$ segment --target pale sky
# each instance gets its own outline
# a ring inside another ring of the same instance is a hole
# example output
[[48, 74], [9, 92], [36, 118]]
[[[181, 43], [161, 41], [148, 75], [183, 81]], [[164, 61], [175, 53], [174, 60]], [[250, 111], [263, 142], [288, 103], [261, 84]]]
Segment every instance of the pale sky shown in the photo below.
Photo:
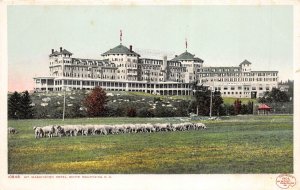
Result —
[[84, 58], [99, 58], [102, 53], [119, 44], [119, 30], [123, 30], [123, 45], [133, 45], [133, 49], [138, 51], [142, 57], [157, 55], [159, 59], [163, 54], [167, 54], [170, 60], [174, 54], [180, 54], [185, 51], [185, 37], [188, 41], [188, 51], [204, 60], [204, 66], [236, 66], [246, 59], [252, 63], [252, 70], [272, 70], [279, 71], [280, 80], [293, 79], [293, 6], [93, 6], [8, 6], [8, 13], [8, 91], [14, 91], [33, 90], [33, 76], [49, 76], [48, 57], [52, 49], [58, 50], [61, 46], [73, 53], [73, 57]]

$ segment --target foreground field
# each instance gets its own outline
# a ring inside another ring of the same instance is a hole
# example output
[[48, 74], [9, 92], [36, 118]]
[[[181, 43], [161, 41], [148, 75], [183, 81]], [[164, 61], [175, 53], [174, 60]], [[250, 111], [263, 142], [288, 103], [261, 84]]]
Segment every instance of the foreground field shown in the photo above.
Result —
[[[34, 139], [32, 127], [34, 125], [63, 124], [62, 120], [31, 120], [9, 121], [8, 125], [19, 130], [18, 134], [8, 136], [8, 173], [13, 174], [90, 174], [123, 173], [127, 174], [138, 173], [195, 173], [199, 174], [216, 173], [293, 173], [293, 116], [285, 116], [242, 116], [228, 117], [215, 121], [200, 121], [207, 125], [208, 129], [199, 131], [146, 133], [97, 136], [58, 137], [52, 138]], [[96, 118], [94, 119], [79, 119], [65, 120], [64, 124], [96, 124], [104, 123], [108, 124], [129, 123], [158, 123], [167, 122], [176, 123], [188, 120], [188, 118]]]

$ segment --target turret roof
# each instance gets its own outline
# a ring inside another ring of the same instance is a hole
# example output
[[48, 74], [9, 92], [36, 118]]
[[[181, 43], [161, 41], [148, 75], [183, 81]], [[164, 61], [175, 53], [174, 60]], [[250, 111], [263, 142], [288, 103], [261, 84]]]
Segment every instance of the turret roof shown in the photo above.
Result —
[[72, 55], [72, 53], [65, 49], [64, 48], [61, 52], [57, 51], [55, 51], [48, 56], [55, 56], [63, 54], [64, 55]]
[[102, 54], [102, 55], [117, 54], [132, 54], [137, 56], [141, 56], [140, 55], [133, 51], [129, 51], [131, 50], [129, 49], [125, 46], [124, 46], [121, 44], [113, 48]]
[[171, 60], [172, 61], [176, 61], [187, 60], [191, 60], [196, 61], [203, 62], [203, 60], [190, 53], [186, 51], [185, 52], [176, 57]]
[[251, 64], [251, 62], [249, 62], [249, 61], [245, 59], [241, 64], [240, 62], [240, 65], [247, 64]]

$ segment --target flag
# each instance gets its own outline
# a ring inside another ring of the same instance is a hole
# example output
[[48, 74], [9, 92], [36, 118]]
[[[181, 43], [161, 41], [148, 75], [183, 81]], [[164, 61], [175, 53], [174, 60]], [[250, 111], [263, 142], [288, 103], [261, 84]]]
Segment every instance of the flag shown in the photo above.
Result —
[[120, 43], [122, 43], [122, 30], [120, 30]]
[[185, 44], [187, 50], [187, 39], [185, 39]]

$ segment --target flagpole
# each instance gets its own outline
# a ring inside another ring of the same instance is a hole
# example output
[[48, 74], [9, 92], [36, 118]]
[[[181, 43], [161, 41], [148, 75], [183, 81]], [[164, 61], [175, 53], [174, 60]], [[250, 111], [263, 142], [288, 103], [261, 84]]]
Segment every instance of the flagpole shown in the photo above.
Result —
[[120, 30], [120, 44], [122, 44], [122, 30]]

